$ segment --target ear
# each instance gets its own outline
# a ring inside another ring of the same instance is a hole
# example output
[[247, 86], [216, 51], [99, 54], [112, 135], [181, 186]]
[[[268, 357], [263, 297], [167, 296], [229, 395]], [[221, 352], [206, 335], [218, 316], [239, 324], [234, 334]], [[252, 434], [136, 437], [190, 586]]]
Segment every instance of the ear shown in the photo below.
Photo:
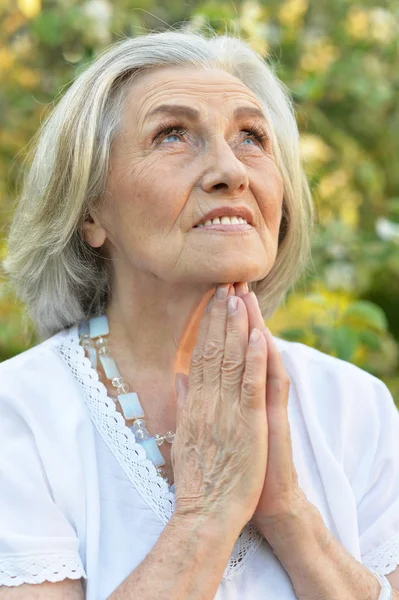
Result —
[[85, 218], [83, 225], [83, 234], [85, 238], [89, 245], [95, 248], [101, 247], [104, 243], [107, 236], [107, 232], [101, 224], [97, 216], [90, 214]]

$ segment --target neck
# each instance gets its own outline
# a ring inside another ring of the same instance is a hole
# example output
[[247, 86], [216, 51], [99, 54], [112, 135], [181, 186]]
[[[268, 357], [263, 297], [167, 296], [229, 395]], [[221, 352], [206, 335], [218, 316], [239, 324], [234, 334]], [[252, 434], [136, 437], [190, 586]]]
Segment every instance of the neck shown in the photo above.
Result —
[[116, 362], [122, 373], [126, 373], [126, 379], [132, 378], [136, 387], [163, 386], [171, 384], [174, 394], [174, 377], [177, 372], [188, 374], [193, 350], [195, 346], [200, 322], [205, 306], [215, 290], [216, 285], [205, 284], [201, 285], [185, 284], [168, 285], [159, 281], [136, 281], [129, 289], [124, 283], [122, 291], [117, 285], [113, 287], [114, 292], [107, 309], [110, 332], [109, 337], [109, 344]]

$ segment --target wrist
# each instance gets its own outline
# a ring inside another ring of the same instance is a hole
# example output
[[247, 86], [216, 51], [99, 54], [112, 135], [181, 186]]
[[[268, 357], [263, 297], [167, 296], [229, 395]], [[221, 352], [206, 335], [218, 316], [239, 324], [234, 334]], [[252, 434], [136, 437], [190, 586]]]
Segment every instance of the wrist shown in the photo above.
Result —
[[321, 549], [328, 544], [330, 532], [326, 529], [321, 515], [317, 508], [306, 499], [291, 506], [289, 510], [284, 515], [259, 521], [256, 524], [258, 528], [270, 545], [274, 553], [281, 562], [289, 563], [291, 556], [294, 560], [298, 560], [298, 549], [303, 553], [308, 548], [313, 548], [317, 545]]
[[222, 518], [216, 515], [211, 515], [200, 512], [194, 513], [181, 512], [177, 511], [172, 516], [168, 524], [175, 532], [177, 536], [185, 537], [190, 536], [201, 540], [205, 543], [220, 546], [227, 546], [232, 549], [241, 531], [236, 524], [239, 520]]

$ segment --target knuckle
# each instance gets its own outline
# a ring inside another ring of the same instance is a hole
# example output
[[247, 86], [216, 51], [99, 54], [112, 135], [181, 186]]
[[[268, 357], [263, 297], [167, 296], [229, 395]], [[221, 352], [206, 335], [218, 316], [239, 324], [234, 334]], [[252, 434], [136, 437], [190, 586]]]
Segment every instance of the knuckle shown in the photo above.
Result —
[[213, 361], [218, 359], [222, 359], [223, 355], [223, 348], [217, 344], [213, 342], [206, 342], [203, 352], [203, 359], [206, 361]]
[[222, 368], [221, 366], [222, 373], [227, 375], [231, 373], [240, 372], [241, 372], [243, 365], [243, 363], [237, 355], [237, 358], [232, 357], [227, 359], [225, 358], [223, 359]]
[[191, 367], [195, 369], [201, 366], [202, 362], [202, 355], [203, 357], [202, 349], [198, 347], [195, 347], [192, 354], [191, 361]]
[[235, 386], [241, 383], [242, 374], [242, 370], [239, 364], [235, 363], [234, 365], [229, 365], [228, 367], [222, 366], [221, 370], [223, 386], [228, 387]]
[[269, 384], [273, 389], [276, 393], [284, 393], [288, 391], [289, 391], [291, 383], [289, 378], [287, 377], [283, 377], [285, 378], [280, 378], [270, 379]]
[[258, 393], [260, 389], [260, 380], [253, 378], [249, 378], [251, 379], [246, 379], [243, 381], [242, 388], [242, 392], [247, 396], [252, 396]]

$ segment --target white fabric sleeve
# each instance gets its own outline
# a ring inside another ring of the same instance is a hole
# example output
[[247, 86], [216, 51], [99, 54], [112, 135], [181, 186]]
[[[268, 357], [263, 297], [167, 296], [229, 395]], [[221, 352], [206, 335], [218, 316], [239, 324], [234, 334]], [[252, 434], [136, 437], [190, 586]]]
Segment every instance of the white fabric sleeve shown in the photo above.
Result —
[[383, 575], [391, 573], [399, 564], [399, 412], [387, 387], [382, 381], [372, 377], [371, 405], [365, 402], [364, 410], [370, 410], [371, 414], [357, 416], [358, 420], [371, 419], [363, 444], [364, 452], [359, 462], [358, 481], [363, 481], [362, 492], [357, 504], [359, 534], [362, 562], [367, 568], [372, 569]]
[[66, 578], [79, 579], [86, 576], [79, 552], [79, 541], [73, 528], [54, 502], [34, 435], [23, 415], [23, 409], [18, 410], [18, 401], [2, 396], [0, 400], [0, 586], [16, 587], [24, 583], [33, 584], [46, 581], [55, 582]]

